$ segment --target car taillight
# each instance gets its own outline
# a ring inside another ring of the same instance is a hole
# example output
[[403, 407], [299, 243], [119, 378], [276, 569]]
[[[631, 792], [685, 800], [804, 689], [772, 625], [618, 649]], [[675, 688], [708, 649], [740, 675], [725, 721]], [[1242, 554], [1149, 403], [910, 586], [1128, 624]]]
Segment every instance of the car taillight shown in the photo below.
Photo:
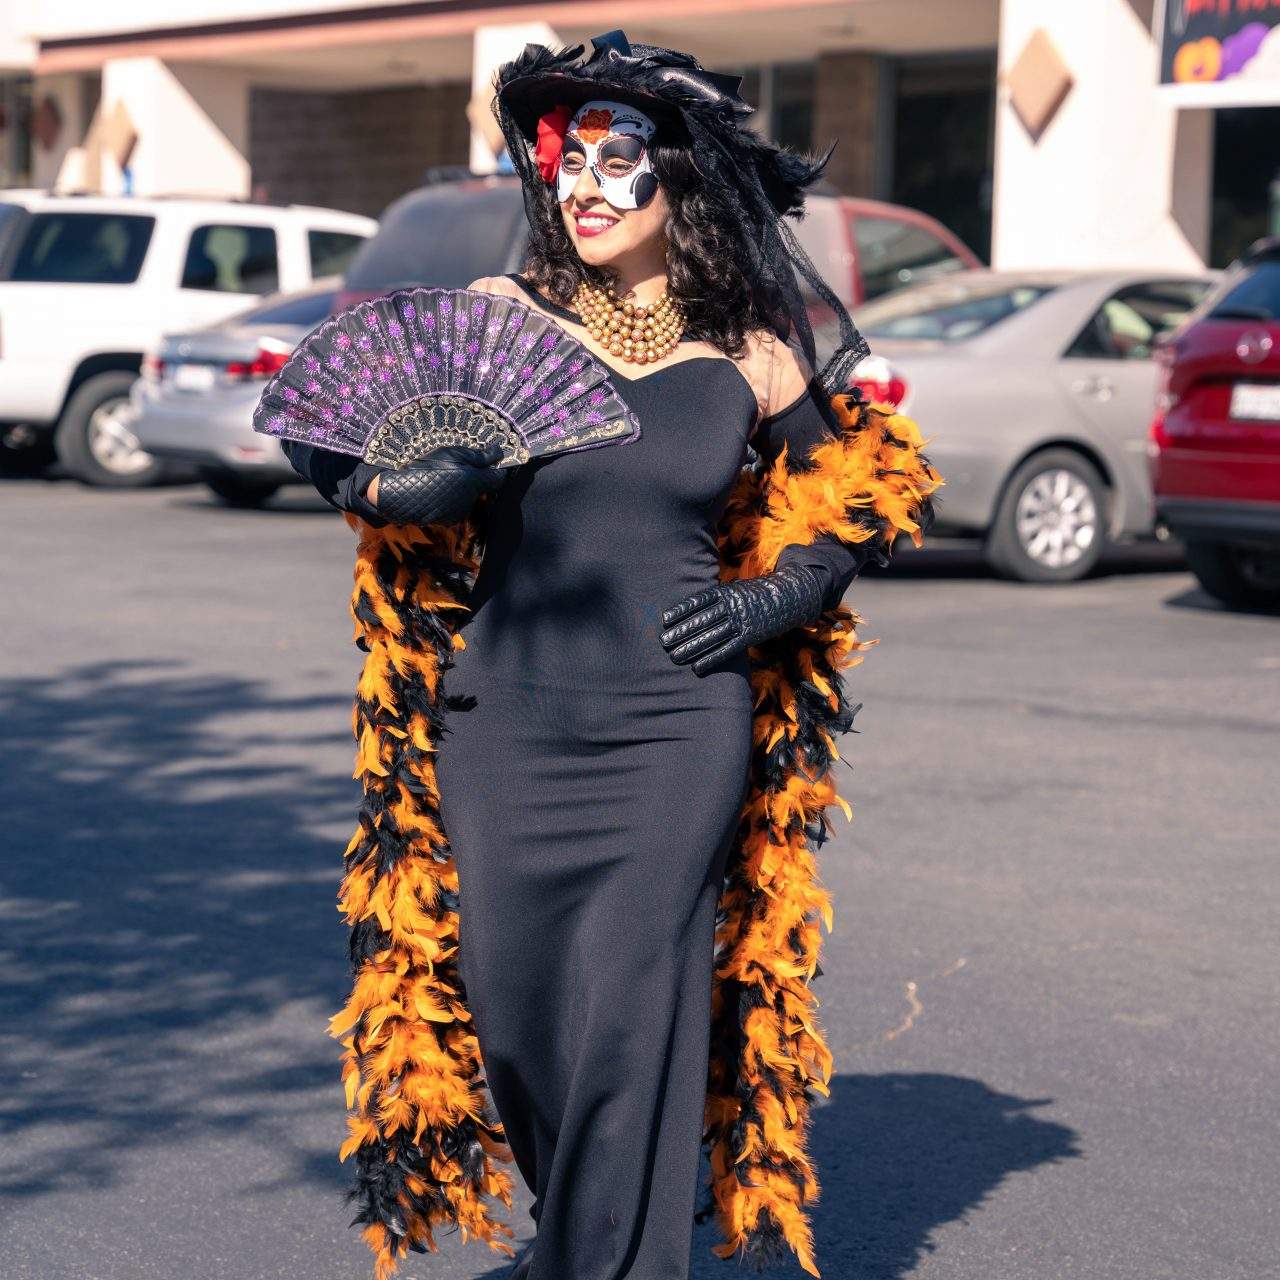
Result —
[[247, 380], [258, 378], [268, 378], [278, 371], [288, 360], [291, 351], [275, 347], [268, 347], [264, 345], [259, 350], [252, 362], [233, 361], [226, 364], [223, 369], [229, 377]]
[[1147, 451], [1149, 457], [1153, 457], [1162, 449], [1167, 447], [1170, 443], [1170, 437], [1166, 429], [1165, 420], [1165, 411], [1158, 405], [1149, 424], [1148, 434]]
[[150, 382], [158, 382], [162, 377], [165, 365], [163, 360], [153, 352], [147, 352], [143, 357], [140, 370], [142, 378]]
[[1177, 397], [1171, 392], [1171, 385], [1176, 348], [1172, 345], [1157, 345], [1152, 355], [1158, 372], [1153, 416], [1148, 427], [1147, 452], [1149, 458], [1154, 459], [1160, 449], [1167, 447], [1171, 441], [1166, 428], [1166, 414], [1176, 404]]
[[855, 366], [851, 380], [851, 387], [858, 387], [866, 400], [875, 403], [884, 403], [897, 410], [906, 400], [909, 389], [908, 382], [882, 357], [872, 355], [866, 357]]
[[1174, 373], [1174, 359], [1179, 350], [1171, 344], [1162, 345], [1158, 342], [1151, 356], [1156, 363], [1156, 409], [1147, 428], [1147, 459], [1154, 465], [1162, 449], [1169, 447], [1169, 432], [1165, 427], [1165, 416], [1179, 399], [1170, 390]]

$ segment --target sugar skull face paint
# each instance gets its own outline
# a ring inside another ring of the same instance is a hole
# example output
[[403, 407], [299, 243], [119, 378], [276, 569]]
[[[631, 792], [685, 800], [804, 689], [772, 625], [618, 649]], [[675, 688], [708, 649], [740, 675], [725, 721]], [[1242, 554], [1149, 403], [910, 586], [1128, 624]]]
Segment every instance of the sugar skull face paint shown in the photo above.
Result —
[[590, 100], [579, 107], [572, 117], [564, 138], [557, 179], [557, 200], [566, 202], [584, 169], [590, 168], [605, 200], [616, 209], [642, 208], [651, 201], [658, 188], [658, 181], [651, 168], [648, 143], [657, 129], [655, 123], [638, 108], [609, 100]]

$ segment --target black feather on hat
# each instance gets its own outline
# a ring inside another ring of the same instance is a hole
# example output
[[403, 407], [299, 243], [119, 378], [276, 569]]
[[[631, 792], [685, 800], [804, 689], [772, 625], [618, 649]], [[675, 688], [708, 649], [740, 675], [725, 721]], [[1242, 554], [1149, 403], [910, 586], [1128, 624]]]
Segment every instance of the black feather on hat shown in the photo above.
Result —
[[[632, 44], [620, 29], [592, 38], [593, 52], [583, 60], [584, 45], [553, 50], [537, 43], [527, 44], [521, 54], [499, 67], [494, 78], [493, 111], [502, 129], [512, 163], [525, 186], [527, 207], [532, 192], [543, 180], [532, 158], [539, 117], [558, 105], [574, 108], [596, 96], [637, 105], [656, 121], [679, 127], [688, 138], [698, 169], [738, 216], [751, 260], [748, 268], [779, 334], [797, 340], [811, 366], [817, 367], [812, 316], [826, 306], [839, 326], [839, 343], [818, 376], [829, 397], [846, 390], [854, 367], [870, 350], [842, 305], [797, 242], [785, 216], [803, 214], [806, 189], [820, 176], [835, 146], [834, 142], [820, 158], [807, 157], [769, 142], [746, 122], [755, 109], [739, 95], [741, 76], [709, 71], [688, 53], [645, 44]], [[806, 304], [796, 274], [805, 279], [816, 296]]]

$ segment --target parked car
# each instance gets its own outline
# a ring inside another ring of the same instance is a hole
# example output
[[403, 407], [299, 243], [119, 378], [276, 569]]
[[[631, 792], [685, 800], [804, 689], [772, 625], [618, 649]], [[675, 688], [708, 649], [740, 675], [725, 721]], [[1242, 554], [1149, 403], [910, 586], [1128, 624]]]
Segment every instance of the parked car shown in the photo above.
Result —
[[1153, 483], [1158, 517], [1184, 544], [1189, 565], [1206, 591], [1233, 607], [1280, 607], [1280, 238], [1259, 241], [1230, 268], [1217, 288], [1156, 353], [1164, 373], [1151, 429]]
[[[528, 231], [519, 179], [508, 175], [436, 182], [404, 195], [383, 212], [378, 233], [354, 257], [337, 308], [405, 286], [463, 287], [478, 277], [518, 271], [523, 263]], [[809, 197], [805, 218], [793, 221], [796, 236], [836, 294], [848, 307], [922, 279], [981, 265], [975, 255], [942, 225], [924, 214], [900, 206], [816, 192]]]
[[1158, 378], [1152, 355], [1155, 337], [1178, 323], [1205, 296], [1214, 276], [1171, 272], [1011, 272], [971, 271], [894, 293], [852, 313], [874, 353], [858, 365], [854, 377], [869, 397], [909, 411], [929, 439], [928, 454], [947, 481], [937, 497], [937, 532], [980, 537], [989, 563], [1002, 575], [1023, 581], [1060, 582], [1081, 578], [1094, 566], [1106, 542], [1153, 533], [1154, 518], [1146, 454], [1146, 434]]
[[278, 370], [301, 340], [330, 314], [342, 280], [334, 275], [301, 292], [272, 294], [257, 306], [217, 324], [165, 337], [156, 349], [144, 357], [141, 377], [134, 382], [125, 419], [139, 446], [160, 461], [193, 467], [200, 480], [225, 504], [238, 507], [261, 507], [285, 484], [300, 481], [276, 440], [254, 431], [251, 418], [266, 379]]
[[0, 428], [9, 445], [40, 451], [52, 442], [61, 461], [82, 480], [99, 485], [136, 486], [152, 482], [162, 465], [140, 448], [122, 414], [145, 353], [169, 332], [225, 318], [272, 291], [304, 288], [317, 277], [342, 273], [357, 247], [377, 229], [374, 219], [327, 209], [174, 198], [60, 196], [25, 191], [0, 193]]

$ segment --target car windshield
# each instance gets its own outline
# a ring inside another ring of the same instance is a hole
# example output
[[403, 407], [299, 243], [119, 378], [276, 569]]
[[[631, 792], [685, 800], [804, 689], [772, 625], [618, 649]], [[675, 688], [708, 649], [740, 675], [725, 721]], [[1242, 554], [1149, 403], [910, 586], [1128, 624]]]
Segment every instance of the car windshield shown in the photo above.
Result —
[[477, 278], [504, 272], [517, 227], [525, 217], [519, 184], [484, 188], [444, 183], [405, 197], [385, 213], [377, 233], [358, 250], [346, 277], [346, 289], [381, 292], [409, 284], [459, 289]]
[[129, 284], [137, 280], [155, 224], [155, 217], [105, 212], [53, 211], [32, 214], [25, 226], [25, 231], [9, 276], [13, 281], [90, 284]]
[[898, 292], [859, 309], [853, 318], [867, 338], [931, 339], [946, 342], [958, 342], [984, 332], [1003, 320], [1026, 309], [1055, 288], [1055, 284], [1028, 281], [986, 280], [967, 282], [951, 280]]
[[1210, 319], [1237, 319], [1267, 321], [1280, 320], [1280, 260], [1269, 259], [1259, 262], [1242, 275], [1234, 273], [1224, 283], [1218, 299], [1210, 305], [1207, 314]]

